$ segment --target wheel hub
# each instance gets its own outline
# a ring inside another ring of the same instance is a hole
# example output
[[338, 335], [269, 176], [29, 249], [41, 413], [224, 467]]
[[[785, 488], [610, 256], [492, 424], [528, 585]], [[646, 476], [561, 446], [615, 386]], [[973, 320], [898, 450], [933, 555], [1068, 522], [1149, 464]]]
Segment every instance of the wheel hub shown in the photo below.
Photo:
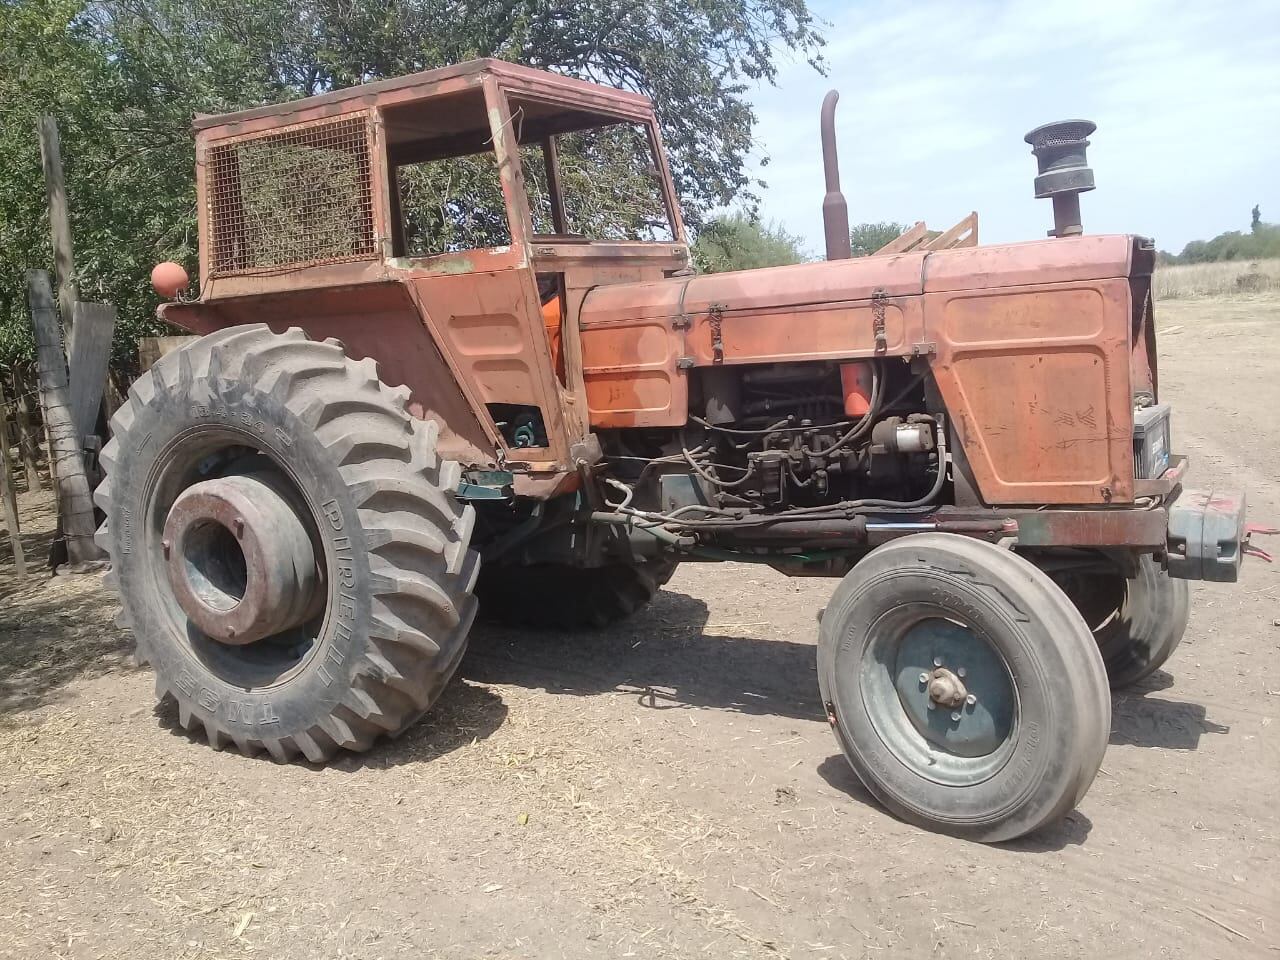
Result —
[[1007, 670], [994, 649], [979, 634], [961, 624], [931, 617], [915, 624], [905, 632], [893, 655], [891, 674], [894, 678], [899, 705], [908, 721], [932, 748], [962, 759], [990, 756], [1006, 741], [1012, 729], [1015, 698]]
[[255, 474], [230, 476], [199, 482], [187, 488], [174, 502], [168, 513], [162, 536], [168, 579], [176, 600], [195, 626], [214, 640], [230, 645], [246, 645], [303, 623], [314, 614], [319, 577], [312, 542], [298, 513], [266, 475]]
[[927, 684], [928, 693], [933, 703], [945, 707], [958, 707], [965, 703], [968, 696], [968, 692], [963, 682], [958, 675], [944, 667], [937, 667], [931, 674]]

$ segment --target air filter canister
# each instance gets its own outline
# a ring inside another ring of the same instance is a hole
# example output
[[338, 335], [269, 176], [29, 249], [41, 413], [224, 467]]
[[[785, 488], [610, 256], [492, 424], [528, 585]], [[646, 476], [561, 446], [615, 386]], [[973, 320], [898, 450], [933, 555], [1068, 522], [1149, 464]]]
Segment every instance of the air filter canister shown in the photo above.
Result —
[[1035, 198], [1051, 198], [1053, 203], [1055, 227], [1048, 235], [1060, 237], [1080, 235], [1082, 230], [1079, 194], [1095, 189], [1094, 173], [1087, 164], [1086, 151], [1090, 142], [1087, 138], [1096, 130], [1096, 123], [1084, 120], [1066, 120], [1043, 125], [1032, 130], [1024, 137], [1037, 160], [1039, 173], [1034, 182]]

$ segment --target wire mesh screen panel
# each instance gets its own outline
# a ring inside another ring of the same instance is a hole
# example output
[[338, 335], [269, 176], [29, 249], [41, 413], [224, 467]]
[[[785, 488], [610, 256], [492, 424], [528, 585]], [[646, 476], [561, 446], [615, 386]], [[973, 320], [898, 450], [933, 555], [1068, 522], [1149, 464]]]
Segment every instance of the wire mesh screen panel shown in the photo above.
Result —
[[376, 254], [373, 218], [368, 123], [365, 113], [336, 119], [295, 125], [272, 133], [212, 147], [208, 155], [208, 205], [212, 251], [210, 268], [213, 275], [272, 271], [276, 268], [368, 258]]

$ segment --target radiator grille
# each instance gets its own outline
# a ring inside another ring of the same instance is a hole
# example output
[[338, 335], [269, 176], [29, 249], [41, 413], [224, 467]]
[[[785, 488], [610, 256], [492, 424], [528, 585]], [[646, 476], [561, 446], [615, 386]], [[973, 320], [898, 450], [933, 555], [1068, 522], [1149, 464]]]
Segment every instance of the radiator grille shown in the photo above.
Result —
[[376, 254], [370, 174], [368, 122], [364, 113], [339, 119], [307, 123], [213, 147], [208, 153], [207, 182], [211, 248], [210, 270], [213, 275], [271, 272], [279, 268], [367, 258]]

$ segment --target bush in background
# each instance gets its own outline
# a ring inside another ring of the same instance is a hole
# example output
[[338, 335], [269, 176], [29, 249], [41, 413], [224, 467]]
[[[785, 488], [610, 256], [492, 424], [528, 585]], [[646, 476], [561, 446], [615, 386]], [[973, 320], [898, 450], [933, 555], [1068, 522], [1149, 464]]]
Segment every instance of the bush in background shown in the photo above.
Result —
[[788, 234], [779, 224], [762, 222], [741, 212], [713, 219], [700, 229], [692, 249], [693, 261], [700, 273], [715, 273], [801, 263], [812, 259], [803, 248], [801, 238]]

